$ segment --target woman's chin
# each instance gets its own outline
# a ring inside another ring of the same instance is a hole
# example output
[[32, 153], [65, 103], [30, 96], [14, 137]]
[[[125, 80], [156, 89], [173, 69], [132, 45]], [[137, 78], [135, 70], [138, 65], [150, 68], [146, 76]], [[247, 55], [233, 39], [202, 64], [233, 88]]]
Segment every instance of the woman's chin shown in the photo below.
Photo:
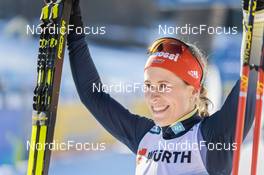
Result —
[[167, 115], [155, 114], [153, 114], [152, 117], [154, 121], [157, 125], [161, 126], [161, 127], [169, 125], [167, 117], [169, 117]]

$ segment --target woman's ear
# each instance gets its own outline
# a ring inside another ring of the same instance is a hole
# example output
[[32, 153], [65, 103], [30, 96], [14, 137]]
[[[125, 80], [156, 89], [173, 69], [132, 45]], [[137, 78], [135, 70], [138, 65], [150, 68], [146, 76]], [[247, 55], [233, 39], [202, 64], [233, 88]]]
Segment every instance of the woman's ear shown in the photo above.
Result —
[[199, 96], [200, 92], [201, 91], [194, 88], [193, 89], [192, 94], [196, 96]]
[[199, 96], [200, 92], [200, 90], [195, 89], [193, 86], [189, 85], [188, 84], [189, 94], [192, 96]]
[[200, 90], [195, 89], [193, 86], [189, 86], [190, 94], [190, 98], [193, 103], [196, 103], [199, 98], [200, 94]]

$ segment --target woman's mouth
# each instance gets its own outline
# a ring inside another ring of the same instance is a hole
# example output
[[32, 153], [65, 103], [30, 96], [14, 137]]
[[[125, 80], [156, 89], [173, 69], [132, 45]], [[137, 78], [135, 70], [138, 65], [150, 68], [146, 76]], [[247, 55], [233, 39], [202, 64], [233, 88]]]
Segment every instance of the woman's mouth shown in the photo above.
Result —
[[165, 111], [169, 108], [169, 105], [165, 106], [161, 106], [157, 107], [151, 106], [152, 111], [155, 113], [161, 113]]

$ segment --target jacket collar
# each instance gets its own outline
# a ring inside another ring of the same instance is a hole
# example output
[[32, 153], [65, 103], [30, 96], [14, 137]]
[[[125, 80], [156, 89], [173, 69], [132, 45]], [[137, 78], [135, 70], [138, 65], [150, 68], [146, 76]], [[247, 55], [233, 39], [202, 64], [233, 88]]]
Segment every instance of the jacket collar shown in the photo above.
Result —
[[172, 124], [168, 126], [162, 127], [161, 126], [162, 134], [163, 138], [167, 140], [182, 136], [183, 135], [191, 129], [195, 124], [199, 123], [202, 119], [198, 114], [198, 111], [196, 107], [194, 110], [180, 118], [179, 120]]

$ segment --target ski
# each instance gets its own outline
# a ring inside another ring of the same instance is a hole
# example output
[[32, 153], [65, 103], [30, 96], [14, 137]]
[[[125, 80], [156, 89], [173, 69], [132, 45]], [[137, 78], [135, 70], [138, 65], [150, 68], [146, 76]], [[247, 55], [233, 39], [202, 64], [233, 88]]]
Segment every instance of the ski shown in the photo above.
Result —
[[67, 32], [67, 28], [69, 21], [72, 3], [72, 0], [54, 0], [52, 1], [45, 1], [46, 5], [42, 9], [40, 20], [41, 20], [40, 28], [42, 28], [42, 32], [40, 36], [40, 40], [37, 67], [37, 84], [34, 91], [33, 104], [32, 129], [29, 155], [28, 168], [27, 175], [48, 175], [51, 152], [47, 145], [49, 145], [53, 140], [59, 94], [61, 78], [65, 47]]
[[41, 16], [40, 18], [41, 22], [40, 26], [42, 30], [40, 37], [39, 44], [38, 60], [37, 65], [37, 74], [38, 72], [37, 81], [37, 85], [34, 91], [33, 103], [32, 122], [32, 129], [30, 147], [28, 165], [28, 175], [31, 175], [35, 173], [37, 156], [38, 151], [36, 149], [36, 143], [38, 143], [39, 133], [40, 128], [39, 125], [40, 125], [38, 121], [41, 121], [41, 115], [40, 113], [45, 110], [43, 110], [43, 94], [46, 74], [45, 76], [45, 69], [46, 57], [48, 54], [47, 52], [49, 40], [49, 36], [47, 28], [50, 21], [49, 19], [50, 13], [52, 6], [52, 2], [46, 2], [46, 4], [42, 9]]
[[232, 174], [234, 175], [238, 175], [239, 170], [240, 152], [242, 141], [243, 140], [244, 126], [245, 115], [246, 105], [247, 96], [248, 84], [250, 68], [250, 58], [252, 42], [253, 30], [254, 19], [256, 7], [257, 7], [257, 0], [250, 0], [248, 7], [248, 22], [244, 21], [243, 24], [244, 29], [242, 29], [246, 31], [246, 39], [241, 42], [245, 42], [245, 46], [243, 49], [242, 57], [243, 63], [241, 75], [240, 80], [240, 88], [238, 106], [237, 117], [235, 135], [235, 143], [237, 144], [237, 148], [234, 152], [233, 159], [233, 169]]

